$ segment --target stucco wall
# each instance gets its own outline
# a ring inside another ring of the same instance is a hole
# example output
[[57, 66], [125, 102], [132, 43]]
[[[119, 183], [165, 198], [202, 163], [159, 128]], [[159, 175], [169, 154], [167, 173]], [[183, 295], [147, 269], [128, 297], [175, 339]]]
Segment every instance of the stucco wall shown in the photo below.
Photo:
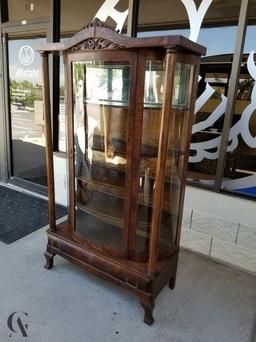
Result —
[[229, 264], [252, 273], [256, 274], [256, 203], [246, 199], [216, 193], [187, 186], [186, 191], [181, 238], [181, 246], [208, 256], [221, 262]]

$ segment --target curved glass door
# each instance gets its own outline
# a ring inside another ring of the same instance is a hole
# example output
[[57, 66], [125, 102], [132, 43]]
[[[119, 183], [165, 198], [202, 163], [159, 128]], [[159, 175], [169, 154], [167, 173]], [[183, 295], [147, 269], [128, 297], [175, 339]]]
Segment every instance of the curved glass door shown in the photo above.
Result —
[[73, 62], [73, 90], [74, 124], [75, 164], [75, 214], [76, 232], [81, 237], [94, 244], [103, 246], [113, 250], [122, 250], [123, 246], [124, 218], [125, 187], [127, 156], [128, 107], [130, 70], [129, 62], [85, 61], [87, 62]]

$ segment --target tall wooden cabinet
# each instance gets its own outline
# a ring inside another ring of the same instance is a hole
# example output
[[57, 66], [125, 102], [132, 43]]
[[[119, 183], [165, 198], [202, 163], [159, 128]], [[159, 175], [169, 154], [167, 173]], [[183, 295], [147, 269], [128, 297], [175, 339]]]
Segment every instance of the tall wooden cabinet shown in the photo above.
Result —
[[[44, 45], [40, 50], [42, 56], [44, 77], [44, 107], [46, 123], [49, 201], [50, 224], [46, 256], [48, 270], [53, 266], [53, 256], [57, 254], [76, 264], [85, 270], [130, 290], [137, 295], [145, 311], [144, 321], [150, 325], [154, 321], [152, 313], [156, 296], [167, 283], [173, 289], [175, 284], [187, 165], [200, 58], [206, 49], [181, 36], [168, 36], [149, 38], [131, 38], [120, 35], [96, 19], [83, 30], [64, 42]], [[67, 135], [68, 183], [69, 195], [68, 220], [56, 226], [54, 187], [53, 157], [51, 131], [50, 95], [48, 57], [51, 52], [63, 55], [65, 68]]]

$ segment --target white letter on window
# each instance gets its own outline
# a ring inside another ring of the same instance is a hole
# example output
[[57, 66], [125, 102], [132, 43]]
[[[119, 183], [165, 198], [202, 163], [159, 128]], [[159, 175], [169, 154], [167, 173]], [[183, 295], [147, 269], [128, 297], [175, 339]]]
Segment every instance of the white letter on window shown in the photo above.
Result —
[[115, 7], [119, 1], [120, 0], [105, 0], [105, 1], [95, 16], [96, 19], [96, 17], [102, 21], [105, 22], [108, 17], [111, 17], [117, 24], [116, 28], [114, 29], [121, 31], [128, 14], [128, 8], [126, 11], [122, 12], [116, 10]]
[[190, 40], [196, 42], [198, 38], [199, 33], [203, 19], [207, 11], [213, 0], [203, 0], [197, 10], [196, 6], [193, 0], [181, 0], [181, 1], [185, 7], [189, 18], [190, 26]]

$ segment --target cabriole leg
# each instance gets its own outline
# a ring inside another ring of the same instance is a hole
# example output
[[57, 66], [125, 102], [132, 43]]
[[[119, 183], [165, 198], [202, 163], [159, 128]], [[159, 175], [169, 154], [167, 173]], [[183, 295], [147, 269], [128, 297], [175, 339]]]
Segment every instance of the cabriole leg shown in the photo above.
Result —
[[154, 302], [150, 299], [146, 300], [144, 300], [140, 302], [144, 310], [144, 322], [149, 325], [152, 325], [154, 322], [153, 312], [154, 306]]
[[46, 265], [45, 263], [44, 267], [49, 270], [50, 269], [53, 267], [53, 262], [55, 254], [56, 253], [54, 253], [51, 251], [50, 250], [48, 247], [44, 255], [46, 259]]
[[172, 290], [175, 288], [176, 280], [176, 275], [172, 277], [169, 281], [169, 288]]

